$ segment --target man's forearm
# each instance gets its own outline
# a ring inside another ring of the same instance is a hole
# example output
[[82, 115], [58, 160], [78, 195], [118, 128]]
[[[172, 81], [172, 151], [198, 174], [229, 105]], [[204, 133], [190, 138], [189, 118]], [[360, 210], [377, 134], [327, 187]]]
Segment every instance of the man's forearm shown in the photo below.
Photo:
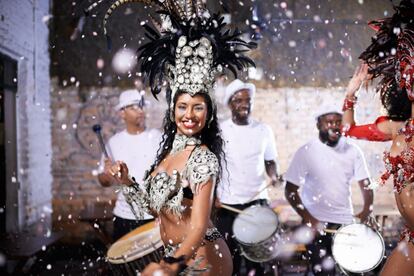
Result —
[[270, 179], [275, 180], [279, 179], [278, 178], [278, 167], [276, 161], [272, 160], [268, 161], [265, 161], [265, 166], [266, 172]]
[[363, 210], [366, 211], [372, 211], [374, 196], [372, 189], [369, 188], [370, 181], [368, 178], [358, 182], [361, 190], [364, 202]]
[[303, 204], [298, 192], [297, 188], [292, 188], [293, 184], [287, 183], [286, 185], [285, 192], [285, 196], [288, 201], [292, 207], [299, 215], [306, 222], [311, 222], [312, 220], [316, 220], [309, 212], [305, 207]]

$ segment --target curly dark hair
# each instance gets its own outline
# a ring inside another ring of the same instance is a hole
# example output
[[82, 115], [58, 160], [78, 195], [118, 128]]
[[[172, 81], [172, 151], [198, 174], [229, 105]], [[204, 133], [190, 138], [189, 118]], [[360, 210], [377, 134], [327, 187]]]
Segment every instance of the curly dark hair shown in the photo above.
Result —
[[397, 121], [405, 121], [411, 117], [411, 106], [412, 104], [408, 97], [408, 95], [405, 88], [400, 88], [395, 78], [393, 78], [390, 83], [386, 84], [381, 84], [388, 86], [384, 89], [380, 87], [377, 88], [380, 94], [381, 103], [387, 112], [388, 117], [392, 120]]
[[[218, 121], [215, 104], [207, 93], [198, 93], [195, 95], [199, 95], [203, 97], [207, 105], [207, 123], [198, 136], [201, 141], [202, 145], [204, 145], [216, 156], [219, 161], [219, 169], [215, 183], [219, 183], [222, 170], [222, 160], [225, 160], [225, 154], [223, 149], [224, 145], [224, 141], [221, 136], [221, 132]], [[154, 164], [151, 167], [149, 173], [153, 172], [154, 170], [168, 154], [171, 150], [175, 135], [177, 131], [177, 125], [170, 118], [170, 109], [167, 109], [163, 122], [163, 134]], [[175, 104], [179, 96], [185, 93], [184, 91], [179, 91], [174, 95], [172, 110], [175, 110]], [[167, 102], [171, 103], [171, 91], [167, 90]], [[212, 120], [210, 120], [212, 116]]]

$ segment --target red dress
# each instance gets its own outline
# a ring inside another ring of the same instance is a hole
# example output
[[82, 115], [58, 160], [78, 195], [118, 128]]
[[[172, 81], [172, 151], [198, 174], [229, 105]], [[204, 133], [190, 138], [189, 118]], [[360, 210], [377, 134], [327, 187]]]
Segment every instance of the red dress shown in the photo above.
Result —
[[[409, 184], [414, 182], [414, 146], [405, 148], [398, 156], [391, 156], [389, 152], [384, 152], [384, 162], [386, 171], [382, 174], [381, 179], [383, 185], [393, 175], [393, 180], [394, 190], [399, 193]], [[392, 139], [392, 137], [384, 133], [378, 129], [377, 124], [389, 120], [388, 117], [379, 117], [373, 124], [358, 126], [353, 125], [348, 130], [344, 130], [344, 135], [360, 139], [364, 139], [372, 141], [388, 141]], [[399, 130], [398, 135], [404, 135], [406, 143], [410, 143], [413, 139], [414, 135], [414, 119], [408, 120], [403, 128]], [[401, 235], [401, 239], [414, 243], [414, 231], [407, 227]]]

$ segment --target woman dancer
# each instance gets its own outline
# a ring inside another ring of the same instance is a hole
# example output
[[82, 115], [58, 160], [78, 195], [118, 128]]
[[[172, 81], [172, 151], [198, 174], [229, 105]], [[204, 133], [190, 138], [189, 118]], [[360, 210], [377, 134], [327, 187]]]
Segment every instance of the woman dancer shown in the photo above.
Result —
[[[212, 98], [212, 88], [215, 75], [227, 68], [235, 73], [237, 69], [242, 69], [254, 63], [242, 53], [256, 45], [252, 43], [247, 43], [239, 38], [240, 32], [223, 31], [225, 24], [219, 15], [210, 16], [200, 1], [145, 1], [135, 1], [149, 3], [160, 8], [161, 22], [155, 22], [156, 29], [146, 26], [146, 36], [151, 40], [140, 48], [141, 70], [149, 80], [152, 93], [156, 96], [167, 82], [167, 99], [169, 106], [164, 121], [163, 141], [154, 164], [148, 173], [142, 186], [129, 176], [127, 166], [119, 161], [107, 171], [117, 178], [118, 183], [124, 185], [123, 192], [128, 202], [143, 211], [148, 211], [159, 218], [161, 237], [164, 243], [166, 255], [160, 263], [150, 263], [141, 275], [195, 275], [232, 275], [232, 263], [229, 249], [210, 219], [212, 205], [215, 195], [215, 185], [221, 173], [221, 165], [219, 161], [223, 158], [223, 143], [218, 126], [215, 105]], [[104, 23], [115, 7], [130, 1], [121, 0], [113, 4], [108, 11]], [[137, 219], [142, 215], [138, 212]]]
[[[348, 85], [343, 108], [344, 109], [343, 124], [346, 135], [360, 139], [367, 139], [373, 141], [393, 141], [390, 150], [384, 154], [384, 159], [386, 170], [380, 179], [384, 184], [392, 175], [397, 206], [406, 224], [406, 228], [401, 235], [401, 241], [388, 258], [386, 263], [382, 270], [381, 275], [414, 275], [414, 141], [414, 34], [414, 5], [412, 1], [402, 1], [399, 6], [395, 8], [396, 12], [393, 17], [371, 22], [377, 33], [369, 47], [359, 56], [364, 62], [357, 69]], [[388, 114], [379, 118], [372, 124], [360, 126], [355, 126], [354, 115], [354, 106], [357, 99], [355, 95], [363, 82], [376, 77], [381, 77], [377, 90], [380, 94], [382, 104]]]

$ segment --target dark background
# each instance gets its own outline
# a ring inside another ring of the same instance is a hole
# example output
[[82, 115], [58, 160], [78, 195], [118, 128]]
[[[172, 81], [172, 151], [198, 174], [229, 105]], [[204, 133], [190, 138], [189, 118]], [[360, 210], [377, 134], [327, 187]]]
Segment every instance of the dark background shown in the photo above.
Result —
[[[252, 38], [258, 38], [259, 48], [251, 53], [259, 68], [263, 68], [264, 76], [258, 85], [275, 87], [326, 86], [338, 86], [346, 84], [357, 61], [358, 56], [368, 44], [373, 33], [365, 24], [370, 20], [388, 16], [393, 13], [391, 1], [385, 0], [297, 0], [275, 1], [227, 0], [223, 8], [217, 1], [208, 1], [209, 10], [231, 13], [231, 23], [244, 31]], [[50, 36], [52, 60], [51, 75], [58, 77], [60, 83], [75, 84], [78, 80], [81, 87], [96, 86], [131, 86], [138, 71], [131, 72], [131, 76], [115, 74], [111, 67], [111, 61], [114, 54], [124, 46], [136, 50], [144, 40], [141, 22], [148, 20], [148, 13], [153, 10], [140, 3], [126, 4], [116, 10], [108, 20], [107, 28], [113, 42], [112, 51], [108, 51], [102, 28], [102, 21], [106, 10], [113, 1], [105, 1], [84, 20], [83, 28], [77, 28], [80, 17], [92, 1], [83, 1], [55, 0], [53, 4], [53, 19]], [[103, 59], [105, 66], [101, 69], [97, 68], [97, 59]], [[251, 25], [261, 26], [255, 35]], [[253, 11], [257, 12], [258, 21], [253, 19]]]

